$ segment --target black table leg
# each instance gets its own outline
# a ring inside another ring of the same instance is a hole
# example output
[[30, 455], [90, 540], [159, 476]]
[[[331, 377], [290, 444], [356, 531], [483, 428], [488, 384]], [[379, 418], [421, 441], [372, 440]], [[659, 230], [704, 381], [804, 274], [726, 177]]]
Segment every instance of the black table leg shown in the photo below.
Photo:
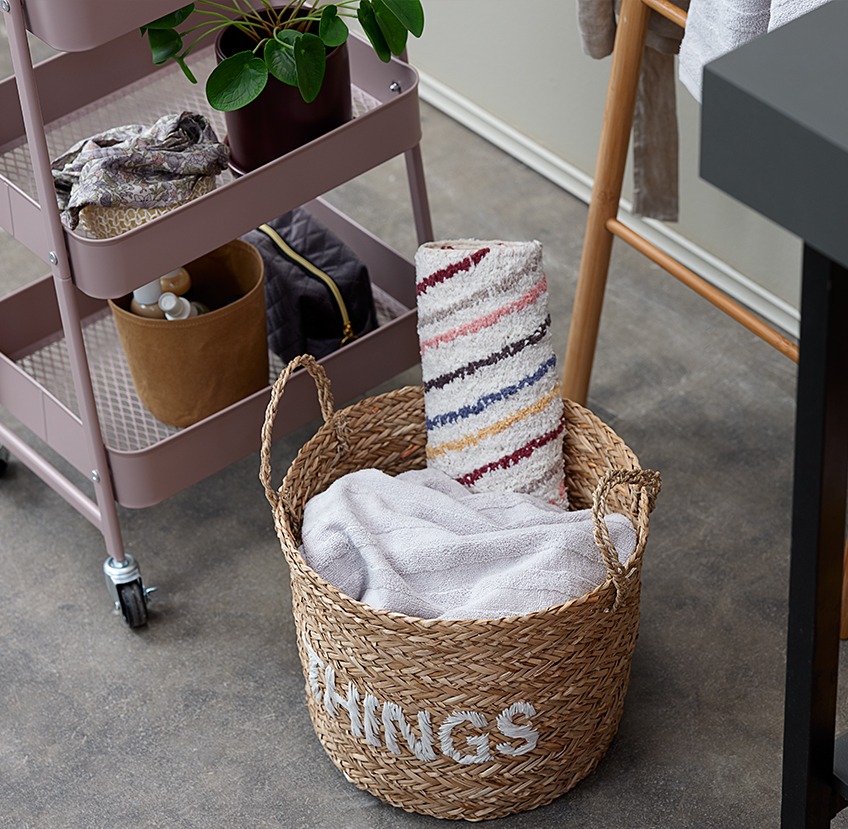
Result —
[[781, 829], [825, 829], [845, 803], [837, 791], [833, 770], [842, 562], [845, 527], [846, 473], [848, 466], [848, 270], [807, 246], [804, 250], [800, 355], [798, 375], [790, 578]]

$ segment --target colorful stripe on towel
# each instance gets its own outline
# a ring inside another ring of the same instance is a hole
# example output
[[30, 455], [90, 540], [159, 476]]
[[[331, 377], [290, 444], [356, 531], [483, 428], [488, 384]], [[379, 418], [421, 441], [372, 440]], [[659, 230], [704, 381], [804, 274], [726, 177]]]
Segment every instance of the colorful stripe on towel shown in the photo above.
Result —
[[517, 313], [536, 301], [543, 295], [547, 295], [547, 279], [544, 276], [526, 293], [491, 312], [449, 329], [428, 339], [421, 340], [421, 353], [429, 349], [454, 340], [462, 336], [479, 332], [498, 323], [508, 315]]
[[423, 244], [416, 255], [416, 282], [427, 438], [427, 462], [467, 486], [483, 491], [515, 491], [534, 494], [564, 505], [562, 441], [565, 422], [550, 331], [551, 322], [547, 307], [547, 280], [542, 268], [542, 250], [539, 242], [459, 241]]
[[492, 405], [508, 399], [521, 391], [538, 383], [556, 364], [556, 357], [552, 355], [532, 373], [522, 378], [516, 383], [510, 384], [498, 390], [484, 395], [469, 405], [431, 417], [426, 418], [427, 429], [432, 431], [439, 427], [480, 414]]
[[430, 288], [449, 279], [458, 273], [469, 270], [480, 262], [489, 252], [489, 248], [484, 248], [474, 252], [468, 257], [458, 262], [452, 263], [429, 274], [416, 282], [416, 291], [417, 295], [423, 294]]
[[528, 346], [538, 343], [545, 337], [550, 326], [550, 317], [549, 314], [544, 323], [531, 334], [516, 341], [481, 359], [474, 360], [447, 373], [425, 382], [424, 386], [425, 392], [435, 388], [441, 388], [458, 378], [467, 378], [474, 374], [477, 370], [487, 366], [492, 366], [504, 359], [514, 356]]

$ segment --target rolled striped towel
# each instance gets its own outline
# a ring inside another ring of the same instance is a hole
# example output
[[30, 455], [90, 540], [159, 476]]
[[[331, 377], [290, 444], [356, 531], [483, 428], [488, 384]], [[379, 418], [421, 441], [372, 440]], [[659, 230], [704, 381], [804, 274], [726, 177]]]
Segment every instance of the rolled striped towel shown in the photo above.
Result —
[[546, 276], [542, 267], [542, 245], [538, 242], [455, 240], [423, 244], [416, 253], [416, 287], [427, 435], [427, 463], [477, 491], [525, 492], [566, 507], [562, 450], [565, 424], [551, 335]]

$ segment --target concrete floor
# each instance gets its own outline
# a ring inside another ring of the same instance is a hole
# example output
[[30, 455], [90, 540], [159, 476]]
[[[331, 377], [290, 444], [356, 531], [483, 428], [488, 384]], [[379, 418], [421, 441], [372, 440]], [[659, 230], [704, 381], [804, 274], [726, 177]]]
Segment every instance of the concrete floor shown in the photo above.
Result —
[[[436, 820], [394, 810], [348, 784], [326, 758], [310, 727], [294, 640], [287, 575], [257, 475], [258, 457], [252, 456], [154, 508], [120, 512], [127, 548], [141, 561], [147, 581], [159, 588], [147, 628], [132, 632], [112, 613], [100, 570], [105, 548], [98, 532], [14, 458], [0, 486], [0, 690], [0, 826], [12, 829], [99, 829], [104, 827], [370, 829], [437, 826]], [[616, 246], [590, 404], [664, 480], [645, 561], [641, 631], [622, 726], [609, 752], [595, 773], [550, 807], [489, 823], [494, 828], [558, 827], [759, 829], [779, 823], [789, 518], [795, 366], [627, 249]], [[432, 109], [423, 107], [424, 153], [437, 237], [538, 238], [545, 247], [558, 354], [563, 354], [586, 213], [585, 206]], [[392, 162], [331, 197], [410, 256], [415, 250], [401, 164]], [[0, 295], [26, 282], [45, 268], [5, 235], [0, 240]], [[275, 446], [274, 463], [279, 476], [314, 426], [303, 429]], [[413, 370], [386, 383], [380, 390], [417, 381]]]

